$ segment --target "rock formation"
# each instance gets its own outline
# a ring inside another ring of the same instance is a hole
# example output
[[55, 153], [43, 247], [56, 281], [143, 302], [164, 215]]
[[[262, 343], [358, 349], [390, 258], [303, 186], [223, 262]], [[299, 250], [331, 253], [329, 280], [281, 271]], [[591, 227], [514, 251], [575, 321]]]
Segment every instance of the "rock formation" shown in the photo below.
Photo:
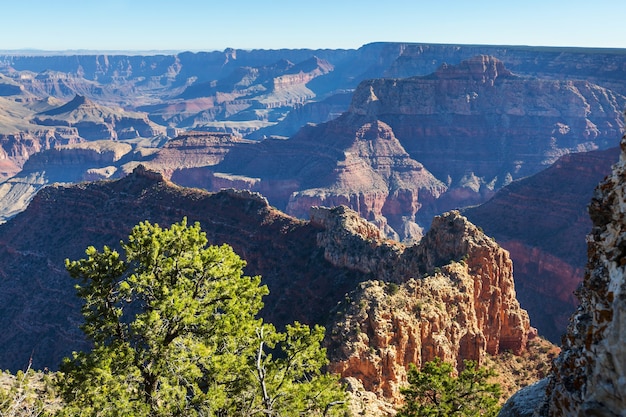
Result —
[[[457, 212], [451, 212], [434, 219], [431, 228], [420, 244], [401, 250], [392, 246], [370, 246], [379, 252], [379, 256], [368, 256], [367, 260], [380, 259], [381, 265], [391, 258], [395, 258], [381, 271], [372, 271], [373, 281], [362, 282], [357, 290], [347, 295], [337, 310], [338, 319], [330, 330], [332, 369], [345, 377], [353, 377], [361, 381], [365, 389], [387, 398], [398, 398], [399, 387], [406, 382], [406, 371], [409, 363], [422, 364], [438, 356], [458, 366], [462, 364], [462, 359], [483, 360], [486, 354], [495, 355], [507, 349], [519, 355], [525, 350], [529, 336], [533, 337], [527, 313], [521, 309], [515, 297], [511, 262], [507, 253]], [[366, 265], [360, 258], [349, 257], [355, 265]], [[346, 264], [346, 257], [340, 257], [341, 263]], [[347, 249], [355, 245], [340, 245]]]
[[611, 171], [611, 167], [618, 159], [619, 151], [617, 147], [606, 150], [576, 153], [565, 155], [547, 169], [529, 177], [514, 182], [498, 191], [494, 197], [482, 205], [463, 210], [464, 215], [496, 240], [501, 246], [509, 251], [515, 267], [517, 297], [533, 319], [533, 325], [540, 329], [540, 334], [558, 343], [567, 326], [571, 313], [579, 304], [573, 293], [583, 278], [587, 254], [585, 237], [591, 228], [591, 222], [587, 213], [587, 207], [595, 186]]
[[408, 153], [421, 163], [438, 178], [444, 180], [449, 177], [452, 187], [467, 189], [475, 194], [499, 187], [514, 179], [538, 172], [566, 153], [599, 148], [604, 149], [610, 147], [612, 138], [621, 134], [622, 127], [621, 112], [626, 102], [625, 97], [585, 81], [559, 81], [523, 77], [513, 74], [497, 59], [487, 56], [478, 56], [454, 66], [444, 65], [431, 75], [398, 80], [381, 79], [364, 82], [355, 92], [350, 112], [375, 117], [389, 125]]
[[[531, 333], [527, 316], [515, 299], [509, 256], [456, 211], [437, 219], [421, 245], [409, 247], [386, 239], [379, 229], [345, 207], [315, 209], [309, 222], [295, 219], [272, 208], [263, 196], [247, 191], [226, 190], [215, 194], [174, 186], [160, 174], [140, 166], [125, 178], [68, 186], [52, 185], [41, 190], [26, 210], [0, 226], [0, 302], [5, 332], [1, 335], [0, 367], [18, 369], [33, 352], [33, 366], [55, 368], [62, 357], [85, 346], [78, 327], [80, 320], [78, 300], [74, 296], [73, 284], [62, 267], [64, 258], [79, 259], [88, 245], [117, 247], [135, 223], [144, 220], [166, 225], [187, 216], [190, 221], [199, 221], [213, 244], [229, 243], [247, 261], [246, 274], [260, 274], [270, 290], [262, 316], [280, 326], [295, 320], [307, 323], [329, 324], [330, 343], [335, 369], [347, 377], [359, 378], [364, 388], [382, 397], [396, 395], [408, 362], [424, 362], [438, 354], [457, 363], [464, 358], [482, 359], [488, 354], [496, 354], [506, 349], [521, 354]], [[361, 356], [367, 347], [352, 336], [355, 327], [370, 338], [373, 351]], [[364, 367], [369, 367], [368, 375], [358, 373]], [[362, 311], [370, 315], [361, 322]], [[331, 310], [341, 302], [339, 310]]]
[[[586, 80], [626, 95], [624, 63], [626, 59], [619, 51], [588, 48], [555, 48], [471, 45], [443, 45], [400, 43], [373, 43], [353, 50], [235, 50], [143, 56], [105, 55], [41, 56], [26, 54], [0, 56], [0, 71], [7, 82], [0, 82], [0, 95], [13, 94], [19, 90], [28, 92], [42, 99], [52, 96], [66, 101], [78, 94], [102, 104], [149, 112], [153, 121], [175, 127], [224, 129], [252, 132], [264, 126], [268, 127], [281, 120], [291, 108], [300, 106], [303, 98], [314, 96], [315, 102], [338, 92], [351, 92], [362, 80], [377, 78], [403, 78], [430, 74], [443, 64], [456, 65], [472, 56], [489, 55], [507, 63], [507, 67], [516, 74], [560, 80]], [[288, 80], [290, 94], [273, 94], [274, 85], [283, 85]], [[284, 104], [288, 107], [268, 109], [263, 106]], [[248, 90], [249, 96], [241, 95], [241, 90]]]
[[593, 228], [587, 239], [589, 258], [583, 284], [577, 292], [581, 305], [572, 317], [568, 331], [563, 339], [562, 352], [555, 362], [547, 392], [550, 416], [591, 415], [606, 416], [623, 415], [626, 405], [626, 353], [624, 343], [626, 336], [626, 275], [624, 251], [626, 244], [626, 222], [624, 216], [626, 209], [624, 199], [626, 188], [626, 136], [621, 141], [622, 154], [611, 175], [599, 185], [589, 207], [589, 213], [593, 223]]
[[570, 324], [562, 342], [562, 352], [555, 361], [547, 382], [533, 388], [533, 398], [528, 395], [528, 390], [521, 392], [512, 398], [502, 411], [501, 416], [622, 416], [626, 407], [626, 386], [624, 379], [626, 364], [626, 354], [623, 341], [626, 336], [624, 328], [626, 277], [624, 253], [626, 230], [624, 197], [626, 190], [626, 135], [621, 142], [621, 155], [610, 176], [597, 187], [588, 210], [594, 226], [587, 238], [588, 248], [588, 261], [583, 282], [577, 291], [580, 305], [570, 319]]

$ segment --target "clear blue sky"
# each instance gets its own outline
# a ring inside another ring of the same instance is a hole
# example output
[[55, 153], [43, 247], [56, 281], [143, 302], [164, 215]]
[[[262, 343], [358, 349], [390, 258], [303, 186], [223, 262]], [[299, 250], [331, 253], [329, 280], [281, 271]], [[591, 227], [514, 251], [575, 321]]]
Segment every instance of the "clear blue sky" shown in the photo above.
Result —
[[307, 48], [357, 48], [366, 43], [378, 41], [479, 44], [611, 47], [626, 48], [626, 0], [499, 0], [495, 1], [475, 0], [311, 0], [307, 1], [287, 0], [100, 0], [12, 0], [0, 4], [0, 50], [31, 48], [46, 50], [222, 50], [227, 47], [246, 49]]

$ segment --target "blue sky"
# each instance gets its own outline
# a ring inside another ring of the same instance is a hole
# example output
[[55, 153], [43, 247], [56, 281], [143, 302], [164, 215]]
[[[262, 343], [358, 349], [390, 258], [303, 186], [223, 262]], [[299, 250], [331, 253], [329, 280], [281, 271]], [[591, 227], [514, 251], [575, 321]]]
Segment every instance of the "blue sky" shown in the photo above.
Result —
[[0, 50], [31, 48], [46, 50], [222, 50], [228, 47], [244, 49], [309, 48], [357, 48], [364, 44], [377, 41], [478, 44], [606, 47], [626, 48], [626, 1], [622, 0], [542, 0], [493, 1], [473, 0], [362, 0], [358, 1], [334, 0], [231, 0], [227, 1], [193, 0], [22, 0], [5, 2], [0, 5]]

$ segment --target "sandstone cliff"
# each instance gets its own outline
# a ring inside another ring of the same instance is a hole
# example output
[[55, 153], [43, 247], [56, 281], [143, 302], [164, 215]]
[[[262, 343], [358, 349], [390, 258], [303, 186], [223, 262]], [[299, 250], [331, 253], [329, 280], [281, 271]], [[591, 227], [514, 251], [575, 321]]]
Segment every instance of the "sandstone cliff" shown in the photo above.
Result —
[[626, 179], [626, 136], [621, 141], [621, 155], [610, 176], [597, 187], [588, 211], [594, 226], [587, 238], [588, 248], [588, 261], [583, 282], [577, 291], [580, 305], [570, 319], [570, 324], [562, 342], [562, 352], [555, 361], [547, 382], [522, 391], [512, 398], [502, 411], [501, 416], [622, 416], [626, 407], [626, 387], [624, 380], [626, 365], [626, 354], [623, 341], [626, 336], [624, 327], [626, 275], [624, 257], [626, 226], [624, 219], [625, 206], [624, 201]]
[[[419, 245], [405, 248], [388, 244], [370, 245], [370, 250], [378, 254], [366, 256], [367, 260], [377, 259], [379, 264], [386, 266], [378, 271], [359, 258], [345, 252], [345, 248], [355, 248], [355, 244], [344, 244], [346, 237], [336, 240], [344, 251], [334, 249], [334, 261], [366, 268], [371, 271], [373, 280], [360, 284], [357, 290], [349, 294], [337, 309], [337, 318], [330, 330], [331, 369], [348, 378], [355, 378], [362, 383], [365, 389], [387, 399], [398, 400], [400, 387], [406, 382], [406, 373], [409, 363], [421, 364], [438, 356], [458, 367], [464, 359], [483, 361], [487, 354], [496, 355], [508, 349], [518, 355], [526, 350], [528, 338], [534, 336], [527, 313], [521, 309], [515, 297], [511, 262], [507, 253], [457, 212], [451, 212], [434, 219], [430, 230]], [[357, 234], [367, 241], [368, 232], [364, 230]], [[324, 237], [321, 243], [333, 241]]]

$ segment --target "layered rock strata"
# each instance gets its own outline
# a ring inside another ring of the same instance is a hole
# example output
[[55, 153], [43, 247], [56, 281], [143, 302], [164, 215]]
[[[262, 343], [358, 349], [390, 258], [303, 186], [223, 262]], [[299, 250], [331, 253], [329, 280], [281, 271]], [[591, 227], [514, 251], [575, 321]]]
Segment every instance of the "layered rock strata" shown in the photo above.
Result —
[[[378, 270], [352, 254], [358, 245], [356, 239], [345, 232], [332, 240], [322, 234], [322, 242], [338, 243], [344, 250], [332, 250], [333, 261], [345, 265], [352, 264], [370, 271], [373, 279], [359, 285], [358, 289], [346, 296], [336, 313], [338, 317], [330, 330], [331, 369], [345, 377], [360, 380], [365, 389], [383, 397], [398, 400], [400, 387], [406, 382], [406, 373], [409, 363], [421, 364], [438, 357], [461, 367], [463, 359], [483, 360], [486, 354], [495, 355], [507, 349], [519, 355], [526, 349], [527, 338], [534, 336], [527, 314], [516, 301], [511, 264], [508, 253], [456, 212], [451, 212], [434, 219], [430, 230], [419, 245], [406, 248], [375, 243], [365, 237], [369, 231], [364, 230], [361, 246], [370, 246], [361, 253], [376, 252], [375, 256], [367, 256], [366, 260], [378, 259], [377, 266], [386, 265]], [[342, 245], [349, 240], [351, 245]]]

